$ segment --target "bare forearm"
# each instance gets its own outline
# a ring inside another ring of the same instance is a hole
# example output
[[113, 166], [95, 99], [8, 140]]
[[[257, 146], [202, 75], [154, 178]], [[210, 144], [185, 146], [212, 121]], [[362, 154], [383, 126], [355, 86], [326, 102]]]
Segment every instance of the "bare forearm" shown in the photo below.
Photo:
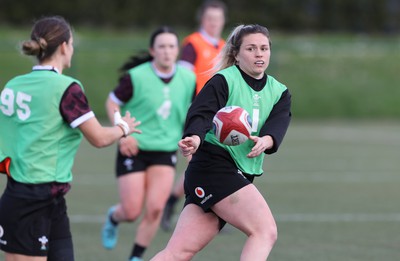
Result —
[[92, 118], [79, 126], [80, 129], [89, 143], [95, 147], [100, 148], [105, 147], [110, 145], [119, 139], [124, 136], [123, 130], [120, 126], [104, 127], [100, 124], [96, 118]]

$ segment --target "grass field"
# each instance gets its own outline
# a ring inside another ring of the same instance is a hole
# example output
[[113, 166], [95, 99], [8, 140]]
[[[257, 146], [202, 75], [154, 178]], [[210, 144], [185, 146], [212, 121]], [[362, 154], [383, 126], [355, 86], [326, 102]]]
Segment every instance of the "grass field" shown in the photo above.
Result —
[[[400, 107], [398, 103], [400, 95], [398, 65], [400, 54], [399, 37], [320, 35], [280, 35], [273, 32], [273, 49], [270, 73], [289, 86], [293, 96], [293, 108], [294, 120], [280, 151], [266, 159], [265, 174], [254, 182], [266, 197], [278, 223], [279, 238], [269, 260], [290, 261], [396, 261], [400, 260], [400, 164], [399, 160], [400, 142]], [[84, 141], [78, 153], [74, 170], [75, 177], [72, 190], [67, 196], [76, 252], [76, 260], [83, 261], [127, 260], [132, 244], [137, 224], [121, 224], [120, 240], [115, 250], [109, 251], [102, 249], [100, 239], [100, 230], [108, 207], [116, 202], [118, 197], [113, 171], [114, 167], [115, 147], [98, 150], [91, 147]], [[118, 75], [116, 70], [129, 55], [147, 47], [148, 32], [114, 32], [103, 30], [82, 30], [76, 28], [76, 51], [73, 62], [73, 67], [65, 72], [82, 80], [91, 105], [97, 115], [104, 115], [104, 102], [108, 92], [116, 85]], [[0, 87], [14, 75], [29, 71], [33, 63], [18, 54], [17, 43], [29, 36], [29, 30], [0, 28]], [[220, 235], [193, 260], [238, 260], [245, 237], [232, 227], [228, 227], [227, 232]], [[170, 233], [160, 231], [145, 256], [146, 261], [165, 245]], [[339, 118], [361, 118], [366, 120], [334, 120]], [[326, 119], [322, 121], [306, 121], [311, 118]], [[0, 188], [4, 187], [5, 179], [0, 178]], [[184, 168], [179, 164], [179, 172]]]
[[[293, 103], [293, 109], [297, 118], [356, 118], [361, 117], [365, 119], [375, 118], [398, 118], [400, 114], [400, 108], [398, 104], [400, 76], [397, 71], [400, 58], [400, 37], [395, 35], [391, 37], [379, 35], [301, 34], [282, 34], [271, 29], [272, 45], [272, 51], [271, 62], [267, 72], [288, 86], [294, 98]], [[65, 70], [65, 74], [75, 77], [83, 83], [91, 106], [97, 115], [105, 116], [104, 104], [109, 91], [115, 87], [119, 76], [118, 69], [131, 55], [148, 48], [149, 31], [130, 30], [120, 31], [76, 27], [75, 32], [75, 52], [72, 63], [72, 68]], [[23, 30], [19, 29], [4, 28], [0, 26], [0, 87], [15, 75], [28, 72], [33, 64], [28, 58], [20, 55], [17, 47], [19, 42], [29, 37], [29, 27]], [[181, 39], [189, 32], [182, 30], [177, 30]]]
[[[400, 139], [400, 122], [354, 122], [340, 121], [318, 122], [294, 121], [279, 152], [266, 160], [264, 177], [256, 179], [255, 183], [265, 196], [276, 218], [279, 232], [279, 238], [269, 260], [324, 261], [400, 261], [400, 166], [399, 161]], [[131, 248], [137, 223], [120, 225], [120, 240], [115, 250], [109, 251], [103, 249], [100, 240], [100, 231], [105, 214], [109, 206], [117, 201], [117, 190], [113, 172], [115, 147], [98, 150], [83, 142], [75, 162], [73, 187], [68, 198], [77, 261], [92, 261], [126, 260]], [[219, 236], [193, 260], [238, 260], [245, 237], [234, 228], [228, 227], [227, 231]], [[160, 230], [145, 256], [146, 260], [163, 247], [171, 234]], [[0, 180], [2, 188], [5, 180]]]

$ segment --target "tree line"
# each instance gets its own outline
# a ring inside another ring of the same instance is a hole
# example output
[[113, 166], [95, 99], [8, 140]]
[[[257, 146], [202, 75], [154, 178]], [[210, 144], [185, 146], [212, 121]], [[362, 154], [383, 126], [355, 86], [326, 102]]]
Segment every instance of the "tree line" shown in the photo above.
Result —
[[[241, 23], [258, 23], [272, 28], [284, 31], [317, 32], [354, 32], [377, 33], [400, 33], [400, 0], [394, 0], [289, 0], [224, 0], [228, 8], [228, 17], [227, 26], [234, 26]], [[45, 15], [62, 15], [73, 24], [119, 28], [130, 28], [134, 27], [147, 28], [163, 24], [192, 28], [197, 27], [196, 10], [201, 4], [203, 0], [116, 0], [99, 1], [95, 0], [60, 0], [56, 1], [50, 0], [0, 0], [0, 23], [15, 26], [30, 25], [32, 21]]]

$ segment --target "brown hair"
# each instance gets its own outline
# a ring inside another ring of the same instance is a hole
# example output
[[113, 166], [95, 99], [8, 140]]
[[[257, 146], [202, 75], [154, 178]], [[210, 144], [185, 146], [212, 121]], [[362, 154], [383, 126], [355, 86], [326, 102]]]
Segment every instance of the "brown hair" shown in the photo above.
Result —
[[45, 60], [52, 56], [60, 44], [70, 41], [71, 35], [71, 28], [69, 24], [63, 17], [59, 16], [52, 16], [50, 17], [45, 17], [40, 19], [34, 23], [31, 34], [31, 40], [24, 41], [21, 48], [23, 53], [27, 55], [34, 55], [40, 62]]
[[225, 3], [221, 1], [217, 0], [205, 0], [202, 5], [198, 9], [196, 17], [198, 22], [200, 23], [203, 16], [205, 12], [208, 8], [218, 8], [223, 10], [224, 16], [225, 18], [227, 15], [227, 7]]
[[228, 38], [224, 47], [219, 54], [217, 58], [218, 62], [214, 69], [217, 70], [221, 70], [230, 66], [236, 64], [236, 56], [239, 52], [244, 36], [251, 34], [261, 33], [267, 37], [269, 41], [270, 47], [272, 46], [270, 35], [268, 30], [266, 27], [256, 24], [252, 24], [248, 25], [240, 25], [234, 28]]
[[[120, 71], [124, 73], [130, 69], [135, 67], [143, 63], [154, 60], [153, 59], [153, 58], [149, 53], [148, 51], [143, 51], [138, 54], [131, 57], [129, 59], [120, 69]], [[158, 35], [165, 33], [169, 33], [175, 35], [177, 39], [177, 42], [179, 42], [179, 38], [177, 33], [176, 32], [172, 27], [164, 25], [158, 28], [152, 33], [150, 38], [149, 47], [153, 48], [154, 46], [155, 40]]]

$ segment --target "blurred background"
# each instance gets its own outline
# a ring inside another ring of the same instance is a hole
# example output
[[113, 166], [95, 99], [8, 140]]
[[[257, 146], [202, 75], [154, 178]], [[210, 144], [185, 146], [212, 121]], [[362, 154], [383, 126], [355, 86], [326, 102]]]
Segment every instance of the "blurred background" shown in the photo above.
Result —
[[[237, 25], [243, 23], [256, 23], [264, 25], [270, 30], [272, 41], [271, 63], [267, 71], [290, 89], [293, 102], [292, 106], [293, 120], [280, 151], [266, 159], [264, 175], [255, 182], [266, 198], [278, 222], [279, 238], [269, 260], [323, 261], [400, 260], [400, 159], [400, 0], [250, 0], [244, 1], [226, 0], [228, 11], [224, 37]], [[106, 121], [104, 104], [108, 94], [116, 85], [120, 74], [118, 69], [131, 55], [148, 48], [149, 33], [161, 24], [173, 25], [182, 39], [197, 28], [196, 12], [202, 0], [154, 0], [150, 1], [128, 0], [99, 1], [89, 0], [17, 0], [0, 0], [0, 87], [12, 77], [29, 71], [35, 62], [19, 53], [19, 42], [29, 38], [32, 23], [35, 19], [48, 15], [63, 15], [74, 27], [75, 51], [71, 68], [63, 72], [80, 80], [83, 84], [91, 106], [97, 115]], [[73, 188], [68, 197], [77, 260], [125, 260], [131, 245], [136, 224], [123, 224], [120, 242], [114, 251], [103, 251], [100, 242], [100, 230], [106, 209], [118, 199], [114, 173], [115, 146], [98, 151], [83, 141], [75, 162]], [[245, 237], [232, 227], [228, 232], [217, 237], [195, 260], [238, 260]], [[170, 236], [169, 232], [160, 232], [146, 255], [147, 259], [163, 247]], [[1, 187], [5, 186], [5, 178], [0, 178]], [[177, 172], [184, 170], [182, 160]]]
[[[225, 38], [234, 26], [243, 23], [258, 23], [266, 26], [271, 32], [273, 45], [271, 64], [268, 72], [276, 77], [290, 88], [296, 98], [293, 105], [296, 118], [334, 118], [338, 117], [387, 118], [397, 118], [400, 114], [398, 103], [400, 91], [396, 84], [399, 80], [398, 71], [400, 48], [399, 40], [400, 24], [400, 0], [357, 0], [353, 1], [341, 0], [259, 0], [241, 1], [227, 0], [228, 12], [224, 35]], [[149, 33], [161, 24], [174, 26], [182, 40], [186, 35], [197, 28], [196, 12], [202, 1], [162, 0], [145, 1], [133, 0], [117, 0], [100, 2], [92, 0], [62, 0], [58, 1], [0, 0], [0, 45], [1, 65], [0, 84], [4, 85], [7, 80], [16, 74], [24, 72], [33, 64], [18, 53], [18, 42], [29, 38], [32, 21], [46, 15], [61, 15], [69, 20], [75, 31], [76, 52], [73, 61], [73, 66], [67, 73], [82, 80], [97, 116], [105, 116], [103, 105], [107, 94], [117, 83], [119, 66], [131, 55], [148, 47]]]
[[[398, 0], [356, 0], [352, 1], [340, 0], [327, 1], [323, 0], [257, 0], [245, 1], [225, 0], [229, 10], [229, 19], [228, 24], [247, 23], [260, 23], [277, 30], [308, 32], [332, 32], [343, 31], [361, 33], [394, 33], [399, 32], [399, 24], [400, 5]], [[72, 24], [79, 25], [122, 27], [144, 27], [155, 26], [165, 23], [175, 26], [186, 26], [193, 27], [196, 23], [194, 16], [195, 11], [202, 1], [198, 0], [189, 1], [175, 0], [166, 1], [160, 0], [154, 0], [150, 2], [137, 0], [122, 0], [106, 1], [84, 0], [55, 1], [47, 0], [32, 1], [28, 0], [1, 0], [0, 19], [1, 24], [18, 25], [25, 25], [31, 22], [33, 18], [51, 14], [65, 15]]]

